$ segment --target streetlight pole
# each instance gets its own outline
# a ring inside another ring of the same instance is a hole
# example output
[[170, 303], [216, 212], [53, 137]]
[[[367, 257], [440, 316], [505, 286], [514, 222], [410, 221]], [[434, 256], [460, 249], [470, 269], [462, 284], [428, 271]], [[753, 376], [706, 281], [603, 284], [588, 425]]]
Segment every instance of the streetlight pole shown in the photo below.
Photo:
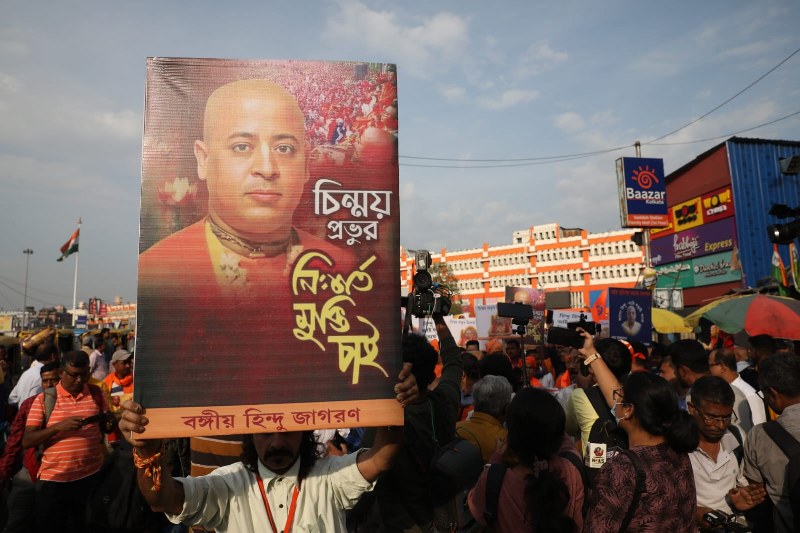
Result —
[[25, 329], [27, 326], [27, 294], [28, 280], [29, 262], [30, 256], [34, 253], [32, 249], [26, 248], [23, 252], [26, 256], [26, 268], [25, 285], [24, 292], [23, 315], [23, 320], [22, 329]]

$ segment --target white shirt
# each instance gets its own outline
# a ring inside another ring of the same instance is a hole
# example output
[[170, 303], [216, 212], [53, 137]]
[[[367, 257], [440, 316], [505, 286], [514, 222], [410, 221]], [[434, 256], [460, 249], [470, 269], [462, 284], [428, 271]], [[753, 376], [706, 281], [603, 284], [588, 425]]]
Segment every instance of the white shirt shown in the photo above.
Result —
[[8, 404], [18, 406], [28, 398], [43, 392], [41, 384], [41, 368], [44, 364], [34, 359], [29, 368], [22, 373], [16, 385], [9, 395]]
[[728, 504], [725, 497], [730, 489], [740, 486], [748, 485], [747, 481], [743, 475], [733, 451], [739, 444], [735, 436], [727, 431], [723, 436], [716, 462], [704, 451], [698, 447], [695, 451], [689, 454], [694, 476], [697, 498], [697, 505], [731, 514], [732, 510]]
[[[215, 529], [218, 533], [233, 532], [270, 532], [271, 528], [256, 477], [243, 463], [238, 462], [201, 477], [175, 478], [184, 486], [185, 500], [182, 512], [178, 515], [167, 514], [167, 519], [176, 524], [201, 525], [208, 529]], [[330, 456], [318, 459], [308, 476], [302, 481], [291, 531], [296, 532], [326, 531], [337, 532], [346, 532], [344, 512], [355, 504], [363, 493], [372, 489], [375, 484], [365, 480], [358, 469], [356, 462], [358, 452], [344, 456]], [[259, 463], [259, 470], [276, 526], [280, 532], [286, 522], [299, 467], [299, 459], [289, 471], [282, 475], [275, 474]]]
[[101, 381], [108, 375], [108, 366], [104, 354], [96, 349], [89, 355], [90, 364], [90, 370], [92, 377]]
[[750, 407], [753, 426], [766, 422], [766, 412], [764, 402], [753, 387], [741, 378], [741, 376], [737, 376], [735, 380], [731, 382], [731, 385], [739, 389], [744, 395]]

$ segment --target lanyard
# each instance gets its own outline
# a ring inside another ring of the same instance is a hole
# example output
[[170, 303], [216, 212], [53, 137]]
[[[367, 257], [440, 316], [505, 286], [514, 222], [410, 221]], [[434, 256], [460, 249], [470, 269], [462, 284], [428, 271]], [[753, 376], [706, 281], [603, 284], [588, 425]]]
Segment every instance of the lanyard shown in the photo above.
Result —
[[[290, 533], [296, 507], [297, 500], [299, 492], [298, 487], [295, 485], [292, 498], [287, 517], [286, 523], [281, 533]], [[257, 480], [262, 497], [273, 533], [278, 533], [276, 525], [268, 502], [261, 476], [257, 472]]]

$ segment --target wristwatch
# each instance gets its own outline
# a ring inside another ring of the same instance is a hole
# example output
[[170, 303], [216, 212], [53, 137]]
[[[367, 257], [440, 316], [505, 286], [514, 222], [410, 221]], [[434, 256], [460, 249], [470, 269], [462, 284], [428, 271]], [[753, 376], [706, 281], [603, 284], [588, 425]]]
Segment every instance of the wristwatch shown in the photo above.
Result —
[[601, 355], [599, 353], [595, 352], [595, 353], [590, 355], [586, 357], [583, 363], [586, 366], [588, 366], [597, 359], [601, 359]]

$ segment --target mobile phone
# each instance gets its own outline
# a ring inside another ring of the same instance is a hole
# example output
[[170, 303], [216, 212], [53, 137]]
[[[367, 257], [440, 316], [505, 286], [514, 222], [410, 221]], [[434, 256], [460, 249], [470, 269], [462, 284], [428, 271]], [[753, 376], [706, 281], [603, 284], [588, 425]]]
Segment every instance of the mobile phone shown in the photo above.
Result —
[[85, 418], [81, 420], [81, 426], [83, 426], [94, 423], [98, 423], [102, 421], [104, 419], [104, 415], [103, 413], [99, 413], [86, 418]]

